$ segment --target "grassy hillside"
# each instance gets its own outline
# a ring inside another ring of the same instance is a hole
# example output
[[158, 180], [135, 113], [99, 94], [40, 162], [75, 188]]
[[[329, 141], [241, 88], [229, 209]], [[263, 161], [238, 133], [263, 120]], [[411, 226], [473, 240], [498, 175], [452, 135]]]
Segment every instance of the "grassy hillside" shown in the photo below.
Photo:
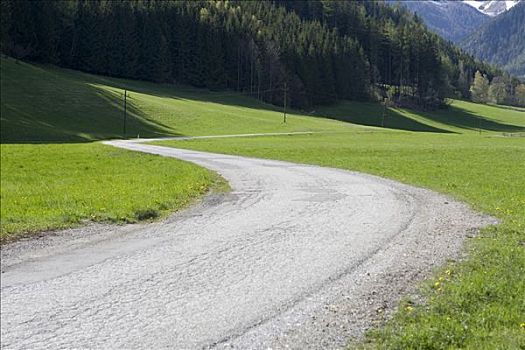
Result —
[[[312, 116], [333, 118], [357, 124], [377, 126], [382, 125], [382, 107], [378, 104], [354, 102], [342, 102], [334, 106], [322, 107], [308, 113], [295, 111], [289, 114], [287, 123], [283, 124], [283, 117], [281, 109], [246, 96], [231, 92], [214, 92], [183, 87], [101, 77], [63, 69], [39, 66], [1, 58], [1, 143], [46, 142], [78, 142], [123, 137], [123, 93], [126, 88], [130, 96], [128, 100], [127, 137], [151, 137], [185, 135], [210, 135], [261, 132], [315, 131], [344, 131], [355, 129], [355, 125], [319, 118], [312, 118]], [[453, 101], [450, 109], [428, 113], [416, 113], [401, 109], [390, 109], [384, 121], [384, 127], [418, 131], [445, 132], [462, 132], [478, 129], [501, 132], [518, 132], [525, 131], [524, 109], [510, 108], [506, 110], [489, 106], [482, 106], [467, 102]]]
[[130, 96], [128, 100], [127, 137], [151, 137], [185, 135], [193, 135], [310, 130], [338, 130], [343, 126], [336, 122], [290, 114], [286, 125], [282, 123], [282, 112], [275, 107], [236, 93], [226, 92], [216, 92], [142, 82], [108, 78], [52, 67], [39, 66], [1, 58], [1, 111], [2, 119], [1, 142], [76, 142], [123, 137], [124, 112], [123, 107], [123, 93], [126, 88]]
[[467, 133], [478, 132], [515, 133], [525, 132], [525, 108], [477, 104], [471, 102], [456, 100], [450, 100], [450, 106], [445, 109], [426, 112], [397, 108], [389, 108], [383, 121], [383, 107], [375, 103], [360, 103], [345, 101], [333, 106], [323, 107], [316, 111], [316, 115], [337, 119], [359, 124], [374, 126], [384, 125], [385, 128], [446, 133]]

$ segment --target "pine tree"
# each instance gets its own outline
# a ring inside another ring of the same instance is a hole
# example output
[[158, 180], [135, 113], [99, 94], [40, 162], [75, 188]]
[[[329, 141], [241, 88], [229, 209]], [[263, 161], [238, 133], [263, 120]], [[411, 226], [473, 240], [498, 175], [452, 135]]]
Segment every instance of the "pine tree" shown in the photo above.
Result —
[[145, 80], [149, 80], [157, 82], [165, 82], [169, 81], [171, 73], [170, 58], [167, 42], [161, 28], [161, 22], [157, 13], [151, 12], [146, 14], [143, 20], [143, 25], [140, 42], [142, 42], [140, 64], [138, 73], [141, 78]]
[[465, 97], [469, 96], [470, 92], [471, 78], [471, 74], [469, 74], [468, 69], [465, 65], [463, 61], [464, 60], [460, 60], [458, 65], [459, 75], [457, 82], [457, 87], [461, 95]]
[[33, 6], [34, 13], [33, 18], [35, 29], [35, 55], [34, 59], [42, 62], [57, 63], [58, 61], [58, 52], [60, 23], [62, 15], [58, 3], [54, 1], [41, 1], [36, 1]]
[[[2, 48], [7, 53], [18, 59], [34, 59], [36, 56], [36, 48], [38, 44], [36, 41], [36, 31], [34, 17], [34, 11], [32, 1], [24, 0], [18, 1], [2, 1], [2, 23], [7, 35], [2, 37]], [[9, 38], [9, 41], [4, 41]]]
[[99, 74], [102, 70], [102, 64], [104, 61], [105, 54], [103, 43], [105, 42], [101, 28], [102, 18], [101, 10], [99, 2], [84, 0], [79, 0], [77, 4], [76, 15], [74, 22], [74, 28], [72, 48], [72, 58], [73, 68]]

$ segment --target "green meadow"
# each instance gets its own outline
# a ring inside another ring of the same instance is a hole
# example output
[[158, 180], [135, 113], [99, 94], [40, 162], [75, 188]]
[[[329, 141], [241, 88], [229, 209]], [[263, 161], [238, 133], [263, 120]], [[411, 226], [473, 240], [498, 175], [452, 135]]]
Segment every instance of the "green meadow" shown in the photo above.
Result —
[[[42, 142], [82, 142], [125, 137], [137, 138], [188, 135], [233, 134], [251, 132], [279, 132], [345, 129], [347, 124], [295, 114], [290, 115], [288, 123], [284, 126], [279, 108], [239, 94], [230, 92], [214, 92], [190, 88], [102, 77], [64, 69], [17, 62], [12, 59], [1, 59], [1, 123], [1, 143]], [[129, 94], [126, 105], [126, 135], [124, 135], [124, 89]]]
[[[2, 59], [1, 64], [1, 201], [1, 233], [4, 241], [23, 234], [79, 225], [90, 221], [129, 222], [160, 217], [187, 205], [210, 189], [224, 189], [225, 185], [217, 175], [186, 162], [116, 149], [93, 141], [110, 138], [180, 136], [275, 132], [314, 131], [309, 135], [162, 141], [162, 145], [215, 152], [284, 160], [361, 171], [436, 190], [467, 202], [474, 208], [498, 218], [502, 224], [485, 229], [467, 242], [468, 259], [453, 262], [437, 271], [435, 276], [420, 288], [427, 302], [419, 304], [414, 300], [405, 300], [392, 320], [383, 327], [370, 332], [365, 343], [356, 346], [367, 348], [410, 349], [484, 349], [525, 347], [525, 286], [525, 158], [525, 109], [503, 106], [489, 106], [454, 100], [447, 109], [429, 112], [391, 108], [383, 118], [383, 109], [379, 104], [347, 101], [307, 111], [291, 111], [285, 125], [280, 108], [231, 92], [214, 92], [183, 87], [101, 77], [78, 72]], [[123, 91], [128, 90], [126, 130], [124, 135]]]
[[1, 199], [2, 241], [7, 241], [21, 235], [46, 230], [70, 227], [91, 221], [124, 223], [156, 218], [184, 207], [194, 199], [212, 188], [217, 190], [225, 186], [216, 174], [186, 162], [117, 149], [96, 143], [94, 144], [1, 144]]

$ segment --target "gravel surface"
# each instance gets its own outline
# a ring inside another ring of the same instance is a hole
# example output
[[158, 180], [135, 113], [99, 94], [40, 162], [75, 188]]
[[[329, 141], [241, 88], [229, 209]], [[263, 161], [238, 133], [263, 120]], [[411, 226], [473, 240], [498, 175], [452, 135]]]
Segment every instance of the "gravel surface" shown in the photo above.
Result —
[[162, 222], [120, 226], [94, 225], [16, 242], [2, 247], [1, 304], [1, 345], [7, 349], [103, 348], [183, 349], [206, 348], [271, 349], [289, 348], [332, 349], [342, 347], [391, 312], [401, 297], [413, 292], [418, 281], [448, 259], [458, 257], [465, 237], [495, 220], [475, 213], [465, 205], [430, 191], [363, 174], [328, 168], [162, 147], [127, 141], [106, 142], [114, 146], [187, 160], [216, 171], [228, 180], [233, 190], [230, 194], [208, 196], [203, 202]]

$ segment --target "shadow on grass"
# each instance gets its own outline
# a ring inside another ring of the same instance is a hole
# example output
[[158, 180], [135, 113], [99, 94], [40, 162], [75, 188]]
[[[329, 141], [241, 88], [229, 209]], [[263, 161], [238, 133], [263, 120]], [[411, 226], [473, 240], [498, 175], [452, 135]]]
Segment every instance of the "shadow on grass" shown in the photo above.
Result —
[[[525, 107], [521, 107], [506, 105], [495, 105], [489, 104], [489, 106], [490, 106], [503, 109], [511, 110], [525, 113]], [[525, 120], [525, 116], [524, 114], [524, 118]]]
[[339, 120], [367, 126], [372, 126], [411, 131], [422, 132], [447, 133], [453, 133], [452, 131], [438, 128], [425, 124], [410, 118], [393, 109], [388, 110], [383, 120], [383, 107], [377, 103], [361, 103], [357, 104], [350, 102], [343, 102], [338, 105], [320, 108], [315, 114], [316, 116]]
[[[99, 88], [78, 78], [70, 79], [61, 72], [56, 73], [53, 69], [44, 69], [38, 66], [2, 59], [1, 124], [0, 137], [2, 143], [69, 143], [90, 142], [95, 140], [128, 137], [145, 137], [182, 136], [169, 127], [148, 117], [129, 100], [126, 107], [127, 112], [124, 118], [123, 94]], [[124, 135], [124, 119], [126, 131]]]
[[[145, 81], [108, 77], [97, 76], [86, 73], [82, 73], [86, 79], [93, 83], [106, 85], [121, 90], [125, 89], [132, 92], [163, 98], [168, 98], [176, 100], [183, 100], [214, 103], [229, 106], [233, 106], [258, 110], [264, 109], [264, 110], [281, 112], [283, 108], [278, 106], [258, 100], [255, 93], [251, 94], [230, 90], [213, 91], [207, 89], [197, 88], [186, 85], [162, 84]], [[295, 112], [292, 108], [291, 113]]]
[[430, 112], [420, 112], [421, 116], [430, 120], [454, 127], [471, 130], [478, 130], [500, 132], [521, 132], [525, 131], [525, 127], [503, 123], [490, 119], [488, 119], [472, 113], [466, 110], [453, 106], [449, 106], [447, 109]]
[[[346, 101], [333, 106], [323, 107], [313, 114], [319, 116], [364, 125], [420, 132], [451, 133], [456, 133], [456, 132], [427, 124], [422, 121], [416, 120], [407, 115], [403, 114], [403, 110], [389, 108], [383, 120], [383, 107], [376, 103], [355, 103]], [[521, 126], [503, 123], [492, 119], [485, 118], [453, 105], [446, 108], [429, 112], [407, 110], [407, 111], [429, 121], [436, 122], [443, 125], [468, 130], [477, 130], [509, 133], [524, 132], [525, 128]]]
[[[174, 86], [166, 85], [158, 85], [147, 82], [139, 86], [133, 81], [127, 81], [121, 80], [117, 85], [112, 79], [104, 81], [105, 85], [112, 83], [120, 89], [133, 89], [133, 91], [145, 94], [175, 99], [214, 103], [220, 105], [233, 106], [258, 110], [263, 110], [277, 112], [282, 112], [282, 107], [263, 102], [256, 99], [237, 92], [228, 91], [222, 92], [215, 92], [184, 87], [174, 92]], [[382, 126], [382, 107], [379, 103], [361, 102], [351, 102], [345, 101], [337, 105], [320, 107], [320, 112], [315, 112], [309, 113], [292, 109], [288, 110], [289, 114], [304, 115], [308, 115], [314, 118], [327, 118], [357, 124], [372, 126]], [[384, 127], [389, 128], [416, 131], [450, 133], [451, 131], [437, 128], [417, 121], [407, 117], [393, 110], [389, 110], [384, 122]], [[340, 104], [350, 106], [350, 108], [339, 109]]]
[[[12, 59], [8, 60], [2, 59], [1, 143], [58, 143], [87, 142], [103, 139], [130, 137], [139, 137], [185, 136], [176, 132], [173, 126], [165, 125], [147, 115], [134, 105], [133, 98], [128, 99], [125, 136], [124, 129], [123, 90], [148, 95], [173, 99], [214, 103], [227, 106], [233, 106], [257, 110], [280, 111], [280, 107], [268, 104], [235, 92], [214, 92], [200, 89], [117, 78], [110, 78], [66, 69], [22, 63], [16, 65]], [[376, 103], [350, 102], [344, 101], [334, 106], [320, 107], [318, 111], [312, 113], [312, 117], [327, 118], [364, 125], [421, 132], [453, 133], [453, 131], [426, 124], [424, 121], [416, 120], [394, 109], [389, 109], [384, 120], [382, 106]], [[414, 112], [419, 116], [445, 125], [474, 130], [478, 129], [512, 133], [525, 131], [523, 127], [505, 124], [478, 116], [462, 109], [452, 106], [446, 110], [430, 112]], [[305, 114], [292, 109], [291, 113]]]
[[[255, 98], [231, 90], [221, 91], [213, 91], [185, 86], [181, 86], [166, 84], [158, 84], [150, 82], [98, 76], [85, 73], [81, 73], [87, 81], [113, 87], [121, 90], [125, 89], [142, 94], [172, 99], [205, 102], [228, 106], [234, 106], [258, 110], [281, 112], [282, 107], [260, 101]], [[457, 133], [453, 131], [426, 124], [420, 121], [413, 119], [394, 109], [389, 109], [385, 119], [382, 118], [383, 108], [379, 103], [343, 101], [337, 104], [330, 106], [319, 107], [319, 111], [309, 114], [313, 117], [327, 118], [364, 125], [412, 131], [443, 133]], [[411, 111], [413, 113], [427, 119], [448, 125], [466, 129], [478, 129], [481, 123], [481, 130], [507, 132], [523, 131], [522, 127], [502, 123], [475, 115], [467, 111], [450, 105], [447, 109], [429, 112]], [[511, 106], [501, 106], [496, 107], [519, 111], [525, 111], [525, 109]], [[290, 114], [306, 115], [307, 113], [291, 109]], [[80, 74], [76, 71], [68, 71], [72, 74]]]

